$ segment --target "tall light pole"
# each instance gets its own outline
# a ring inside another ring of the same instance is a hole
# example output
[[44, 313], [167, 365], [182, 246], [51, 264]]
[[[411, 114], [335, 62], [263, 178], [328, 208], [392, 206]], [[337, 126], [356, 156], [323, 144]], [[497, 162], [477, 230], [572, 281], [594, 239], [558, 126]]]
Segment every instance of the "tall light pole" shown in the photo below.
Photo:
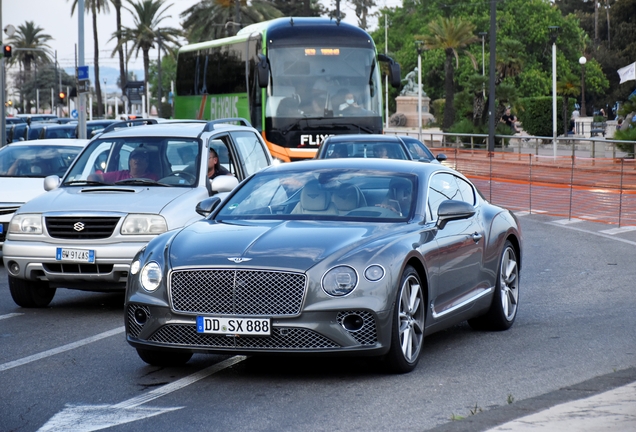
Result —
[[422, 118], [422, 94], [421, 71], [421, 54], [424, 48], [422, 41], [416, 41], [417, 50], [418, 56], [418, 67], [417, 65], [418, 71], [418, 139], [421, 140]]
[[106, 118], [108, 117], [107, 112], [108, 108], [107, 103], [107, 87], [106, 89], [107, 83], [107, 78], [103, 78], [104, 86], [104, 118]]
[[549, 26], [550, 36], [552, 44], [552, 84], [553, 106], [553, 155], [556, 159], [557, 153], [557, 106], [556, 83], [557, 80], [556, 75], [557, 75], [556, 68], [556, 42], [560, 26]]
[[[388, 87], [388, 73], [385, 76], [385, 116], [386, 120], [385, 120], [387, 130], [389, 127], [389, 101], [388, 96], [389, 98]], [[384, 17], [385, 37], [385, 55], [388, 55], [388, 31], [387, 20], [387, 16], [385, 13]]]
[[[479, 32], [480, 37], [481, 35], [482, 43], [482, 77], [486, 76], [485, 75], [485, 36], [489, 33], [485, 32]], [[485, 97], [485, 81], [482, 85], [482, 92], [484, 99]]]
[[581, 66], [581, 114], [584, 118], [586, 116], [585, 93], [585, 67], [586, 61], [587, 61], [585, 56], [581, 56], [579, 59], [579, 62]]

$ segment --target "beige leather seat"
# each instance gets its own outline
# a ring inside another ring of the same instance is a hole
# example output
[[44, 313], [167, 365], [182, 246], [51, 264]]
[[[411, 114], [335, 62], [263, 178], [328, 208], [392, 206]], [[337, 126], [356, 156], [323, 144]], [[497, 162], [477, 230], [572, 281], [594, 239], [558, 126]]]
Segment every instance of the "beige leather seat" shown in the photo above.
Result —
[[307, 183], [301, 192], [299, 204], [292, 210], [292, 214], [305, 214], [328, 215], [336, 215], [340, 213], [331, 199], [331, 194], [320, 185], [316, 179]]
[[337, 190], [333, 193], [332, 200], [338, 211], [341, 215], [349, 212], [354, 209], [367, 206], [366, 200], [361, 190], [355, 185], [348, 183], [344, 183], [339, 186]]

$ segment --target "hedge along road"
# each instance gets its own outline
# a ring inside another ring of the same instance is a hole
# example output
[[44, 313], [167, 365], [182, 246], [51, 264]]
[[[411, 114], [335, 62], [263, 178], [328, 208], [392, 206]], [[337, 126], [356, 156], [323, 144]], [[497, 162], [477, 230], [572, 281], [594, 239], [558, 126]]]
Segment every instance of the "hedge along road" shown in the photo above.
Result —
[[521, 275], [521, 302], [517, 321], [510, 331], [496, 333], [476, 332], [464, 324], [426, 338], [422, 362], [411, 375], [385, 375], [372, 360], [332, 357], [246, 357], [197, 354], [184, 368], [158, 368], [145, 365], [126, 343], [121, 328], [123, 321], [123, 295], [61, 290], [48, 309], [18, 309], [9, 297], [5, 268], [0, 268], [0, 404], [0, 430], [97, 430], [113, 425], [116, 431], [231, 430], [424, 430], [450, 422], [452, 418], [468, 416], [543, 394], [602, 375], [636, 366], [636, 315], [632, 312], [636, 231], [585, 221], [561, 220], [547, 215], [520, 215], [525, 238], [524, 260]]

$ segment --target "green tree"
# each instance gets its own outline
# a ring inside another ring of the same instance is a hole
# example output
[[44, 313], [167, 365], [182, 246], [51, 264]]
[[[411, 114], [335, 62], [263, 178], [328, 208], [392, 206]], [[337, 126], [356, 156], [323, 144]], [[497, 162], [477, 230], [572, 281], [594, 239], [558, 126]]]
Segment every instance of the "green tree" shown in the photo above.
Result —
[[575, 98], [581, 94], [580, 80], [573, 74], [568, 74], [557, 81], [557, 94], [562, 96], [562, 109], [563, 133], [567, 137], [569, 120], [569, 100], [571, 96]]
[[[476, 26], [460, 17], [455, 17], [445, 18], [441, 17], [429, 23], [428, 28], [429, 34], [422, 36], [415, 36], [424, 42], [427, 49], [440, 49], [444, 51], [446, 57], [444, 65], [445, 85], [444, 83], [445, 99], [444, 116], [442, 126], [444, 130], [448, 130], [455, 120], [454, 97], [455, 92], [454, 73], [456, 67], [459, 67], [459, 56], [458, 51], [477, 41], [479, 39], [473, 34]], [[465, 51], [472, 60], [476, 70], [477, 64], [471, 52]]]
[[24, 72], [18, 75], [18, 80], [21, 90], [20, 94], [21, 102], [21, 106], [23, 100], [27, 100], [27, 109], [30, 113], [32, 96], [30, 95], [24, 95], [25, 90], [24, 85], [27, 81], [34, 81], [38, 78], [34, 76], [36, 70], [32, 71], [33, 64], [48, 64], [52, 62], [49, 56], [51, 47], [46, 43], [53, 39], [50, 35], [43, 33], [44, 29], [38, 26], [32, 21], [26, 21], [24, 24], [18, 25], [15, 34], [6, 41], [16, 49], [10, 59], [8, 59], [8, 64], [12, 64], [19, 63]]
[[[94, 83], [97, 101], [97, 116], [99, 117], [103, 116], [103, 105], [100, 79], [99, 60], [99, 43], [97, 23], [97, 17], [98, 13], [109, 11], [107, 0], [85, 0], [85, 11], [88, 15], [90, 12], [92, 19], [94, 46], [94, 76], [95, 80]], [[78, 0], [72, 0], [71, 16], [73, 16], [78, 4]]]
[[[179, 45], [179, 38], [182, 34], [181, 30], [170, 27], [162, 27], [161, 22], [168, 17], [165, 13], [173, 4], [169, 5], [162, 9], [164, 5], [164, 0], [127, 0], [133, 9], [125, 8], [133, 14], [133, 27], [125, 27], [121, 29], [121, 38], [113, 53], [121, 46], [128, 43], [132, 44], [128, 49], [128, 58], [134, 51], [136, 58], [142, 51], [144, 70], [144, 88], [148, 89], [148, 80], [150, 59], [149, 54], [150, 49], [155, 47], [157, 41], [159, 50], [168, 55], [173, 46]], [[145, 112], [149, 112], [149, 101], [146, 102]], [[115, 34], [112, 38], [117, 38]]]
[[[176, 55], [166, 55], [161, 58], [161, 83], [159, 83], [159, 71], [158, 60], [151, 61], [150, 65], [148, 81], [151, 95], [151, 103], [160, 108], [159, 111], [162, 117], [169, 118], [172, 116], [171, 105], [167, 102], [159, 101], [159, 88], [166, 89], [170, 89], [172, 82], [174, 82], [176, 78]], [[162, 98], [168, 99], [167, 96], [167, 92], [162, 93]]]
[[180, 17], [184, 19], [182, 24], [188, 41], [193, 43], [225, 37], [235, 34], [243, 26], [285, 16], [271, 1], [253, 0], [248, 7], [246, 0], [241, 0], [240, 7], [237, 12], [235, 0], [203, 0], [181, 13]]

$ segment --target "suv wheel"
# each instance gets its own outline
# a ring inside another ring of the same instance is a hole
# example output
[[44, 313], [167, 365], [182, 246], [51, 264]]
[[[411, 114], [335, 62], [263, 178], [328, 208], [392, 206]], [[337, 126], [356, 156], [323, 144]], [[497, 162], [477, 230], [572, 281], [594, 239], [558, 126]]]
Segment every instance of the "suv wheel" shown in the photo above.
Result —
[[26, 308], [42, 308], [48, 306], [52, 300], [56, 292], [56, 288], [50, 288], [48, 282], [37, 281], [37, 282], [20, 279], [9, 276], [8, 279], [11, 295], [15, 303], [20, 306]]

